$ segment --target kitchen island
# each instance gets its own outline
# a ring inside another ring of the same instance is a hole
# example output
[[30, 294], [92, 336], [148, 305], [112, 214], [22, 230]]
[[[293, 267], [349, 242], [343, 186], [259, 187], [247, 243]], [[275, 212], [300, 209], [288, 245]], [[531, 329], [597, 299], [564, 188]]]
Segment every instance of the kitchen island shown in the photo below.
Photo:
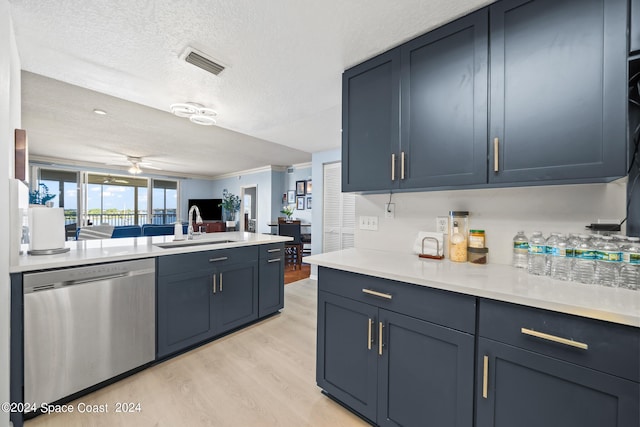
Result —
[[566, 282], [531, 275], [507, 265], [477, 265], [420, 259], [416, 255], [359, 249], [350, 249], [307, 257], [306, 262], [318, 265], [317, 383], [326, 394], [376, 425], [417, 425], [428, 420], [439, 426], [514, 426], [561, 425], [565, 427], [635, 426], [640, 424], [640, 292]]
[[31, 414], [52, 403], [62, 403], [138, 371], [274, 314], [284, 307], [284, 242], [291, 238], [239, 232], [196, 235], [194, 240], [174, 241], [173, 236], [162, 236], [65, 242], [69, 252], [44, 256], [21, 256], [17, 264], [11, 267], [11, 400], [25, 408], [10, 415], [15, 427], [23, 424], [23, 412]]

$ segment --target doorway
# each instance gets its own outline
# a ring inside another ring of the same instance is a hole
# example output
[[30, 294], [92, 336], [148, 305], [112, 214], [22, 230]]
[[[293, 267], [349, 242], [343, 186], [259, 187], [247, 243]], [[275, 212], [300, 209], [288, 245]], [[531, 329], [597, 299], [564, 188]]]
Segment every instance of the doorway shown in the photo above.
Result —
[[257, 232], [256, 226], [257, 222], [258, 207], [257, 194], [257, 185], [241, 186], [241, 223], [240, 230], [255, 233]]

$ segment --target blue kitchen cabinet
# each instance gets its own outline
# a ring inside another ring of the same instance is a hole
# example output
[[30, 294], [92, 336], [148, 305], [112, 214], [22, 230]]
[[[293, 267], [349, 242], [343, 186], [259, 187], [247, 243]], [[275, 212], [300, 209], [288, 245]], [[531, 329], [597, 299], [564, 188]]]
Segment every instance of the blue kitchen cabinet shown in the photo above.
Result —
[[[318, 385], [330, 396], [377, 425], [388, 426], [424, 425], [425, 421], [440, 426], [465, 427], [471, 425], [473, 418], [473, 391], [475, 299], [468, 297], [321, 267], [319, 272], [317, 365], [316, 376]], [[446, 317], [451, 319], [450, 325], [462, 326], [465, 332], [427, 320], [435, 320], [447, 324]]]
[[379, 360], [378, 394], [378, 408], [377, 421], [378, 425], [392, 427], [430, 425], [446, 427], [467, 427], [473, 424], [474, 335], [465, 333], [386, 310], [379, 310], [380, 321], [383, 326], [382, 331], [383, 348]]
[[317, 363], [316, 374], [317, 384], [331, 396], [369, 420], [375, 421], [377, 410], [377, 319], [378, 313], [377, 307], [325, 292], [318, 292], [317, 351]]
[[254, 246], [245, 247], [165, 256], [157, 258], [157, 358], [159, 359], [209, 340], [223, 333], [258, 319], [258, 248]]
[[398, 161], [399, 133], [400, 67], [400, 49], [394, 49], [367, 61], [344, 72], [342, 80], [342, 185], [343, 191], [364, 191], [397, 188], [399, 177]]
[[400, 181], [400, 188], [422, 188], [459, 185], [481, 184], [486, 182], [487, 143], [487, 113], [488, 13], [487, 9], [483, 9], [415, 39], [401, 46], [401, 100]]
[[627, 62], [627, 2], [623, 0], [503, 0], [490, 5], [490, 118], [489, 143], [490, 159], [489, 182], [497, 184], [607, 181], [626, 175], [626, 132], [627, 86], [625, 81]]
[[[502, 0], [439, 28], [346, 71], [343, 75], [343, 191], [372, 191], [473, 188], [595, 182], [606, 182], [626, 175], [627, 159], [626, 117], [627, 101], [628, 9], [626, 0]], [[631, 22], [632, 47], [637, 25]], [[631, 12], [637, 14], [638, 0], [633, 0]], [[400, 75], [395, 76], [398, 49]], [[396, 87], [401, 99], [398, 109]]]
[[480, 300], [478, 349], [476, 367], [477, 376], [476, 389], [477, 427], [510, 427], [516, 425], [520, 427], [549, 426], [576, 427], [624, 427], [640, 425], [640, 331], [636, 328], [602, 322], [543, 310], [486, 300]]
[[260, 250], [259, 280], [258, 301], [259, 301], [258, 316], [263, 317], [276, 312], [284, 307], [284, 255], [284, 244], [278, 243], [279, 244], [263, 245]]
[[258, 316], [258, 260], [253, 260], [235, 264], [218, 267], [215, 273], [218, 277], [216, 291], [213, 295], [213, 303], [212, 308], [215, 334], [220, 334], [256, 320]]

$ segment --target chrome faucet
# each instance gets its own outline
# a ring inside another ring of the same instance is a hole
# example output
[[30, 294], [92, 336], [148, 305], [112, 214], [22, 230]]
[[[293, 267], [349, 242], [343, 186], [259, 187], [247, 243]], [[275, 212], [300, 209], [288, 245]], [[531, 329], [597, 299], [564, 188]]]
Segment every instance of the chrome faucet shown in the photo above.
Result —
[[194, 210], [196, 214], [195, 223], [198, 224], [202, 224], [203, 222], [202, 218], [201, 217], [199, 209], [196, 205], [192, 205], [188, 213], [188, 223], [189, 221], [188, 230], [188, 234], [187, 239], [192, 241], [194, 232], [192, 218], [192, 217]]

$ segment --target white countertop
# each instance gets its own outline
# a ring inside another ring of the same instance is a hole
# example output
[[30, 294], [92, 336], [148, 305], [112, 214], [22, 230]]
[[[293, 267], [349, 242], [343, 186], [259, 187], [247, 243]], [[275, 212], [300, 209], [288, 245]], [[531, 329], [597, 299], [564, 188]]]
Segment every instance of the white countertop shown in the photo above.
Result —
[[[201, 242], [208, 241], [212, 243], [193, 246], [162, 248], [155, 245], [174, 242], [174, 235], [162, 236], [108, 239], [73, 241], [67, 241], [64, 246], [70, 248], [70, 252], [54, 255], [27, 255], [25, 250], [25, 254], [21, 255], [15, 265], [10, 266], [9, 273], [14, 273], [38, 270], [85, 265], [99, 263], [154, 257], [182, 253], [196, 252], [208, 250], [274, 243], [292, 240], [290, 237], [241, 232], [221, 232], [202, 235], [190, 242]], [[232, 242], [222, 243], [215, 243], [224, 240], [232, 240]]]
[[632, 326], [640, 327], [640, 291], [636, 291], [555, 280], [550, 278], [530, 275], [524, 270], [505, 265], [492, 264], [478, 265], [467, 263], [456, 263], [445, 260], [422, 259], [414, 255], [362, 249], [348, 249], [340, 251], [304, 257], [306, 263], [424, 286], [529, 306]]

